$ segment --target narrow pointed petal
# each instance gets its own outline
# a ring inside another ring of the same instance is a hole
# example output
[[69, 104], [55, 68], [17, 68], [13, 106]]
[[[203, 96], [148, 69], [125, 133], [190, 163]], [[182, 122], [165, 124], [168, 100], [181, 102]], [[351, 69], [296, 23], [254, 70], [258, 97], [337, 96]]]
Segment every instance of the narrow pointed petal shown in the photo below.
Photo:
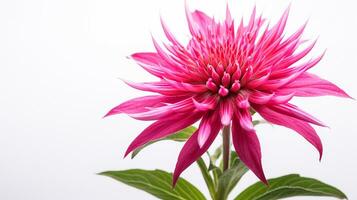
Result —
[[188, 26], [190, 31], [192, 35], [192, 36], [196, 36], [197, 34], [197, 30], [196, 23], [194, 21], [191, 11], [189, 10], [187, 2], [185, 0], [185, 10]]
[[293, 92], [289, 94], [276, 95], [278, 94], [276, 94], [270, 99], [269, 104], [283, 104], [288, 102], [294, 97], [295, 93]]
[[322, 122], [309, 114], [300, 109], [296, 106], [291, 104], [285, 103], [287, 104], [273, 105], [269, 106], [271, 109], [281, 114], [286, 115], [306, 122], [314, 124], [319, 126], [326, 127], [326, 125]]
[[187, 113], [173, 116], [166, 119], [159, 120], [155, 122], [149, 126], [137, 136], [129, 146], [126, 151], [125, 156], [126, 157], [129, 153], [151, 141], [154, 141], [162, 138], [174, 133], [187, 127], [191, 125], [197, 121], [202, 117], [202, 113], [194, 113], [190, 112], [192, 113]]
[[174, 103], [165, 104], [164, 106], [147, 108], [148, 110], [144, 112], [129, 114], [128, 115], [133, 118], [140, 120], [148, 121], [149, 120], [157, 120], [164, 119], [173, 115], [178, 115], [176, 114], [183, 113], [192, 112], [195, 110], [195, 106], [194, 106], [192, 101], [190, 98], [186, 98], [182, 100]]
[[138, 113], [128, 114], [131, 117], [138, 120], [148, 121], [152, 120], [156, 120], [164, 118], [173, 114], [174, 114], [173, 110], [171, 107], [167, 106], [163, 106], [161, 107], [160, 107], [148, 109], [148, 111]]
[[309, 142], [318, 150], [319, 154], [319, 159], [321, 160], [322, 155], [323, 151], [323, 147], [320, 139], [313, 127], [306, 122], [300, 120], [277, 112], [267, 107], [261, 106], [255, 106], [254, 109], [266, 120], [274, 124], [280, 125], [294, 130], [302, 136]]
[[164, 50], [158, 43], [152, 35], [152, 41], [157, 52], [161, 59], [161, 62], [164, 64], [161, 66], [165, 66], [165, 67], [174, 71], [175, 70], [181, 69], [181, 67], [180, 63], [176, 62], [169, 54], [169, 53]]
[[181, 82], [172, 81], [172, 80], [165, 79], [166, 82], [175, 88], [179, 90], [185, 91], [198, 93], [202, 93], [208, 91], [208, 88], [203, 84], [193, 84]]
[[206, 141], [201, 147], [198, 143], [198, 134], [199, 134], [198, 130], [189, 138], [183, 147], [180, 153], [178, 158], [173, 176], [173, 185], [175, 185], [181, 173], [188, 167], [205, 153], [208, 149], [216, 137], [221, 127], [221, 126], [218, 113], [216, 112], [213, 116], [210, 133]]
[[182, 99], [183, 98], [176, 98], [158, 95], [152, 95], [148, 96], [145, 96], [132, 99], [128, 100], [129, 101], [124, 102], [110, 110], [105, 116], [105, 117], [117, 114], [126, 113], [126, 114], [139, 113], [148, 111], [148, 107], [153, 107], [164, 106], [166, 102], [167, 103], [173, 103], [178, 101]]
[[280, 91], [285, 93], [294, 91], [296, 96], [308, 97], [329, 95], [341, 97], [351, 98], [347, 93], [334, 84], [326, 80], [322, 79], [315, 75], [305, 72], [296, 79], [295, 81], [288, 84], [279, 90]]
[[171, 85], [164, 82], [151, 82], [137, 83], [129, 81], [123, 80], [127, 85], [136, 89], [144, 91], [153, 92], [165, 95], [178, 95], [183, 94], [182, 91], [180, 92], [173, 87]]
[[206, 37], [208, 33], [207, 34], [208, 27], [212, 25], [213, 21], [214, 23], [213, 19], [208, 16], [204, 13], [198, 10], [197, 10], [192, 13], [192, 18], [194, 22], [197, 26], [197, 28], [196, 32], [201, 32], [199, 33], [205, 34]]
[[265, 83], [269, 78], [270, 74], [270, 69], [266, 74], [257, 79], [253, 79], [252, 81], [248, 82], [247, 86], [252, 89], [256, 88], [261, 85]]
[[259, 91], [253, 91], [249, 96], [249, 101], [256, 104], [266, 104], [273, 98], [274, 94], [275, 93], [267, 93]]
[[238, 116], [233, 117], [232, 130], [232, 141], [235, 149], [239, 157], [244, 163], [260, 180], [266, 184], [268, 184], [263, 171], [261, 159], [261, 150], [259, 141], [256, 134], [254, 130], [248, 131], [240, 126], [240, 120]]
[[144, 52], [142, 53], [136, 53], [131, 55], [132, 60], [133, 59], [142, 67], [147, 71], [157, 77], [161, 78], [164, 74], [161, 69], [160, 66], [160, 58], [158, 54], [156, 53]]
[[227, 2], [226, 9], [226, 16], [225, 23], [229, 26], [233, 23], [231, 13]]
[[169, 95], [167, 96], [174, 95], [178, 96], [183, 95], [187, 95], [190, 93], [194, 94], [195, 93], [202, 93], [208, 90], [205, 86], [206, 85], [193, 85], [185, 83], [181, 83], [173, 81], [169, 82], [163, 79], [164, 80], [162, 80], [158, 82], [152, 82], [136, 83], [129, 81], [123, 80], [126, 84], [134, 88], [139, 90], [158, 93], [164, 95]]
[[164, 32], [167, 38], [170, 42], [172, 42], [173, 45], [178, 45], [176, 46], [182, 47], [182, 46], [173, 35], [162, 18], [163, 17], [160, 17], [160, 21]]

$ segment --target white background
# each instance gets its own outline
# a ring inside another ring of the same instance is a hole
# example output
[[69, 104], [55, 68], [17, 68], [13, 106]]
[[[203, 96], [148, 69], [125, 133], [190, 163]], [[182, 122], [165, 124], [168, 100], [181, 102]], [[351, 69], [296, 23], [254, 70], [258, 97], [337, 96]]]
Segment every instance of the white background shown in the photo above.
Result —
[[[143, 94], [123, 84], [118, 77], [139, 81], [154, 79], [133, 62], [125, 57], [135, 52], [152, 50], [150, 32], [161, 40], [162, 36], [159, 20], [160, 13], [175, 34], [183, 41], [188, 40], [183, 1], [147, 0], [93, 0], [89, 1], [71, 0], [52, 1], [40, 0], [1, 0], [0, 5], [0, 191], [0, 200], [34, 200], [155, 199], [148, 194], [96, 174], [104, 170], [135, 168], [153, 169], [158, 168], [173, 171], [177, 156], [182, 144], [163, 142], [150, 147], [133, 160], [121, 159], [128, 144], [148, 123], [133, 120], [126, 116], [117, 116], [102, 120], [102, 116], [112, 107], [123, 101]], [[257, 128], [262, 145], [264, 166], [267, 177], [274, 177], [294, 172], [317, 178], [340, 188], [352, 199], [357, 199], [357, 150], [356, 101], [331, 97], [320, 98], [294, 99], [296, 103], [328, 124], [330, 128], [317, 128], [324, 144], [324, 155], [322, 161], [318, 162], [318, 155], [312, 146], [295, 133], [287, 129], [265, 125]], [[313, 56], [327, 48], [326, 56], [313, 72], [337, 84], [352, 96], [357, 98], [356, 74], [357, 30], [356, 1], [294, 0], [286, 33], [290, 33], [309, 18], [305, 39], [313, 39], [319, 36], [319, 42]], [[239, 0], [229, 2], [234, 17], [248, 16], [255, 2], [259, 11], [275, 22], [289, 2], [285, 0], [259, 0], [255, 1]], [[225, 2], [216, 0], [189, 0], [190, 9], [201, 9], [218, 18], [224, 17]], [[183, 175], [197, 185], [204, 185], [196, 166], [192, 165]], [[258, 179], [249, 172], [234, 194]], [[303, 197], [295, 199], [317, 199]]]

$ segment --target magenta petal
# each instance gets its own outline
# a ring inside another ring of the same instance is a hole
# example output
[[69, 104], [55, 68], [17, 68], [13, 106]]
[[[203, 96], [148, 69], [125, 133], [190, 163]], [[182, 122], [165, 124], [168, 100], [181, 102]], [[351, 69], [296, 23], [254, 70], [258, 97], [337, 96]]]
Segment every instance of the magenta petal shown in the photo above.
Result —
[[182, 98], [173, 97], [169, 97], [160, 95], [151, 95], [149, 96], [145, 96], [132, 99], [122, 103], [119, 105], [110, 110], [105, 116], [105, 117], [117, 114], [124, 113], [128, 114], [144, 112], [148, 111], [148, 107], [153, 107], [162, 106], [166, 103], [173, 103], [178, 101]]
[[209, 25], [210, 26], [211, 26], [213, 22], [213, 19], [208, 16], [204, 13], [198, 10], [197, 10], [192, 13], [192, 18], [197, 25], [200, 30], [200, 31], [205, 33]]
[[254, 89], [263, 84], [269, 79], [270, 73], [270, 69], [266, 74], [257, 79], [254, 79], [249, 82], [248, 82], [247, 86]]
[[330, 82], [326, 80], [322, 79], [315, 75], [306, 72], [301, 75], [293, 82], [289, 83], [279, 90], [279, 91], [288, 93], [291, 92], [295, 92], [295, 96], [304, 96], [302, 97], [319, 96], [330, 95], [335, 96], [351, 98], [349, 95], [337, 86]]
[[209, 112], [203, 117], [200, 123], [198, 130], [198, 142], [200, 149], [205, 144], [211, 133], [212, 128], [211, 125], [213, 123], [212, 120], [216, 120], [212, 117], [212, 113], [214, 112]]
[[196, 91], [200, 93], [202, 93], [208, 89], [203, 85], [199, 85], [183, 84], [175, 82], [178, 84], [174, 85], [174, 80], [169, 82], [165, 80], [162, 80], [158, 82], [152, 82], [136, 83], [129, 81], [124, 81], [126, 84], [134, 88], [139, 90], [158, 93], [171, 96], [172, 95], [188, 95], [189, 93], [193, 93]]
[[173, 43], [172, 44], [182, 47], [182, 46], [172, 34], [170, 30], [169, 29], [166, 24], [160, 16], [160, 18], [161, 24], [164, 32], [169, 41]]
[[280, 95], [276, 94], [270, 99], [269, 104], [283, 104], [288, 102], [294, 97], [295, 93], [293, 92], [294, 93]]
[[185, 10], [188, 26], [190, 31], [193, 36], [196, 36], [197, 34], [197, 27], [194, 19], [193, 18], [192, 14], [189, 9], [186, 1], [185, 3]]
[[239, 120], [240, 126], [244, 130], [249, 132], [254, 130], [254, 125], [253, 127], [252, 118], [250, 112], [249, 113], [249, 108], [245, 108], [247, 109], [240, 109], [240, 110], [236, 112], [236, 114]]
[[238, 116], [234, 116], [232, 126], [232, 141], [235, 149], [238, 155], [241, 160], [260, 180], [266, 184], [268, 184], [263, 171], [261, 159], [261, 153], [260, 144], [256, 134], [254, 130], [247, 131], [240, 126], [240, 120]]
[[253, 91], [249, 96], [249, 101], [256, 104], [266, 104], [274, 97], [274, 93], [268, 93], [257, 91]]
[[201, 93], [206, 92], [208, 89], [205, 84], [194, 84], [179, 82], [174, 81], [166, 79], [165, 80], [166, 82], [178, 90], [190, 92]]
[[146, 52], [142, 52], [144, 53], [136, 53], [131, 55], [131, 59], [132, 58], [142, 67], [147, 71], [152, 74], [156, 76], [161, 78], [162, 77], [164, 73], [162, 71], [160, 67], [160, 58], [158, 54], [156, 53]]
[[185, 114], [176, 115], [172, 117], [170, 117], [166, 119], [159, 120], [155, 122], [148, 127], [134, 139], [127, 149], [125, 155], [126, 157], [129, 153], [148, 142], [156, 140], [167, 136], [185, 128], [191, 125], [201, 118], [203, 114], [199, 113], [183, 113]]
[[173, 114], [174, 114], [172, 107], [168, 106], [161, 106], [163, 107], [152, 108], [145, 112], [129, 114], [129, 116], [135, 119], [146, 121], [151, 120], [155, 120], [164, 118]]
[[221, 101], [219, 111], [221, 119], [221, 121], [222, 125], [226, 126], [230, 124], [233, 115], [234, 109], [234, 108], [231, 102], [233, 100], [231, 99], [228, 99]]
[[[195, 108], [190, 98], [185, 98], [180, 101], [179, 101], [172, 103], [166, 103], [165, 105], [158, 107], [151, 107], [147, 108], [147, 111], [143, 112], [128, 114], [129, 116], [139, 120], [155, 120], [164, 119], [173, 115], [175, 115], [181, 113], [185, 113], [194, 111]], [[177, 101], [178, 100], [182, 98], [177, 97]]]
[[314, 117], [298, 108], [297, 106], [290, 104], [286, 103], [288, 104], [273, 105], [269, 106], [269, 108], [281, 114], [289, 116], [306, 122], [314, 124], [320, 126], [326, 127], [326, 125], [322, 122]]
[[183, 147], [180, 153], [178, 158], [173, 176], [173, 185], [175, 185], [181, 173], [188, 167], [205, 153], [208, 149], [216, 137], [221, 128], [221, 124], [219, 120], [218, 113], [216, 113], [218, 112], [214, 113], [211, 120], [209, 120], [213, 123], [211, 125], [211, 130], [209, 135], [204, 144], [200, 147], [199, 143], [198, 145], [198, 140], [199, 130], [196, 131], [187, 141]]
[[318, 151], [320, 155], [319, 159], [321, 159], [323, 151], [323, 147], [320, 139], [313, 127], [306, 122], [300, 120], [277, 112], [267, 107], [263, 106], [254, 106], [254, 109], [266, 120], [274, 124], [280, 125], [294, 130], [302, 136], [315, 147]]
[[201, 102], [198, 101], [194, 98], [192, 98], [193, 103], [197, 110], [204, 111], [212, 110], [216, 108], [218, 100], [216, 96], [205, 96], [207, 97], [202, 97], [200, 98], [205, 99]]

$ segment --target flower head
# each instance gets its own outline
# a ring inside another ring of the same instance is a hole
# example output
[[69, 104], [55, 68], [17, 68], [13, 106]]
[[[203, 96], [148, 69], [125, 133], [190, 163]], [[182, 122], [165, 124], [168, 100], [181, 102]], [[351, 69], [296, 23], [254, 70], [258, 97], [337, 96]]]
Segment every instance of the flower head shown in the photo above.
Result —
[[240, 158], [256, 175], [261, 181], [266, 182], [262, 167], [260, 145], [252, 123], [252, 113], [256, 112], [269, 122], [295, 130], [316, 148], [321, 156], [323, 151], [320, 139], [311, 125], [325, 126], [321, 122], [289, 102], [295, 95], [304, 97], [328, 95], [348, 97], [346, 93], [335, 85], [308, 72], [310, 68], [314, 67], [321, 59], [322, 55], [307, 61], [302, 60], [312, 49], [317, 41], [313, 41], [301, 48], [301, 45], [307, 41], [300, 39], [306, 25], [301, 26], [297, 31], [288, 37], [284, 37], [283, 33], [288, 17], [289, 9], [286, 10], [276, 24], [272, 26], [266, 25], [266, 20], [261, 16], [257, 16], [254, 8], [248, 23], [240, 22], [236, 28], [227, 5], [226, 16], [224, 22], [218, 22], [201, 11], [190, 12], [186, 6], [186, 13], [189, 29], [192, 36], [187, 45], [180, 43], [171, 33], [165, 23], [161, 19], [163, 30], [169, 42], [164, 45], [165, 49], [153, 39], [156, 52], [135, 53], [131, 57], [148, 72], [160, 79], [156, 82], [135, 83], [126, 82], [135, 89], [156, 93], [155, 95], [145, 96], [129, 100], [112, 109], [107, 115], [125, 113], [138, 120], [151, 120], [156, 121], [148, 127], [130, 144], [125, 155], [147, 143], [170, 135], [200, 120], [198, 129], [187, 141], [181, 151], [177, 162], [174, 177], [174, 183], [181, 173], [207, 151], [223, 126], [231, 126], [233, 146]]

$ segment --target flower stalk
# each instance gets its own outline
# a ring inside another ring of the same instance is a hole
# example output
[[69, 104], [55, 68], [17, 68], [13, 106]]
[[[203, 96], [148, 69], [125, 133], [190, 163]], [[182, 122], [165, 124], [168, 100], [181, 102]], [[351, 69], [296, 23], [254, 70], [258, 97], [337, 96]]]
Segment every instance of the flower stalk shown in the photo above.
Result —
[[223, 144], [223, 171], [225, 171], [229, 168], [230, 152], [230, 125], [226, 126], [224, 126], [222, 130]]

